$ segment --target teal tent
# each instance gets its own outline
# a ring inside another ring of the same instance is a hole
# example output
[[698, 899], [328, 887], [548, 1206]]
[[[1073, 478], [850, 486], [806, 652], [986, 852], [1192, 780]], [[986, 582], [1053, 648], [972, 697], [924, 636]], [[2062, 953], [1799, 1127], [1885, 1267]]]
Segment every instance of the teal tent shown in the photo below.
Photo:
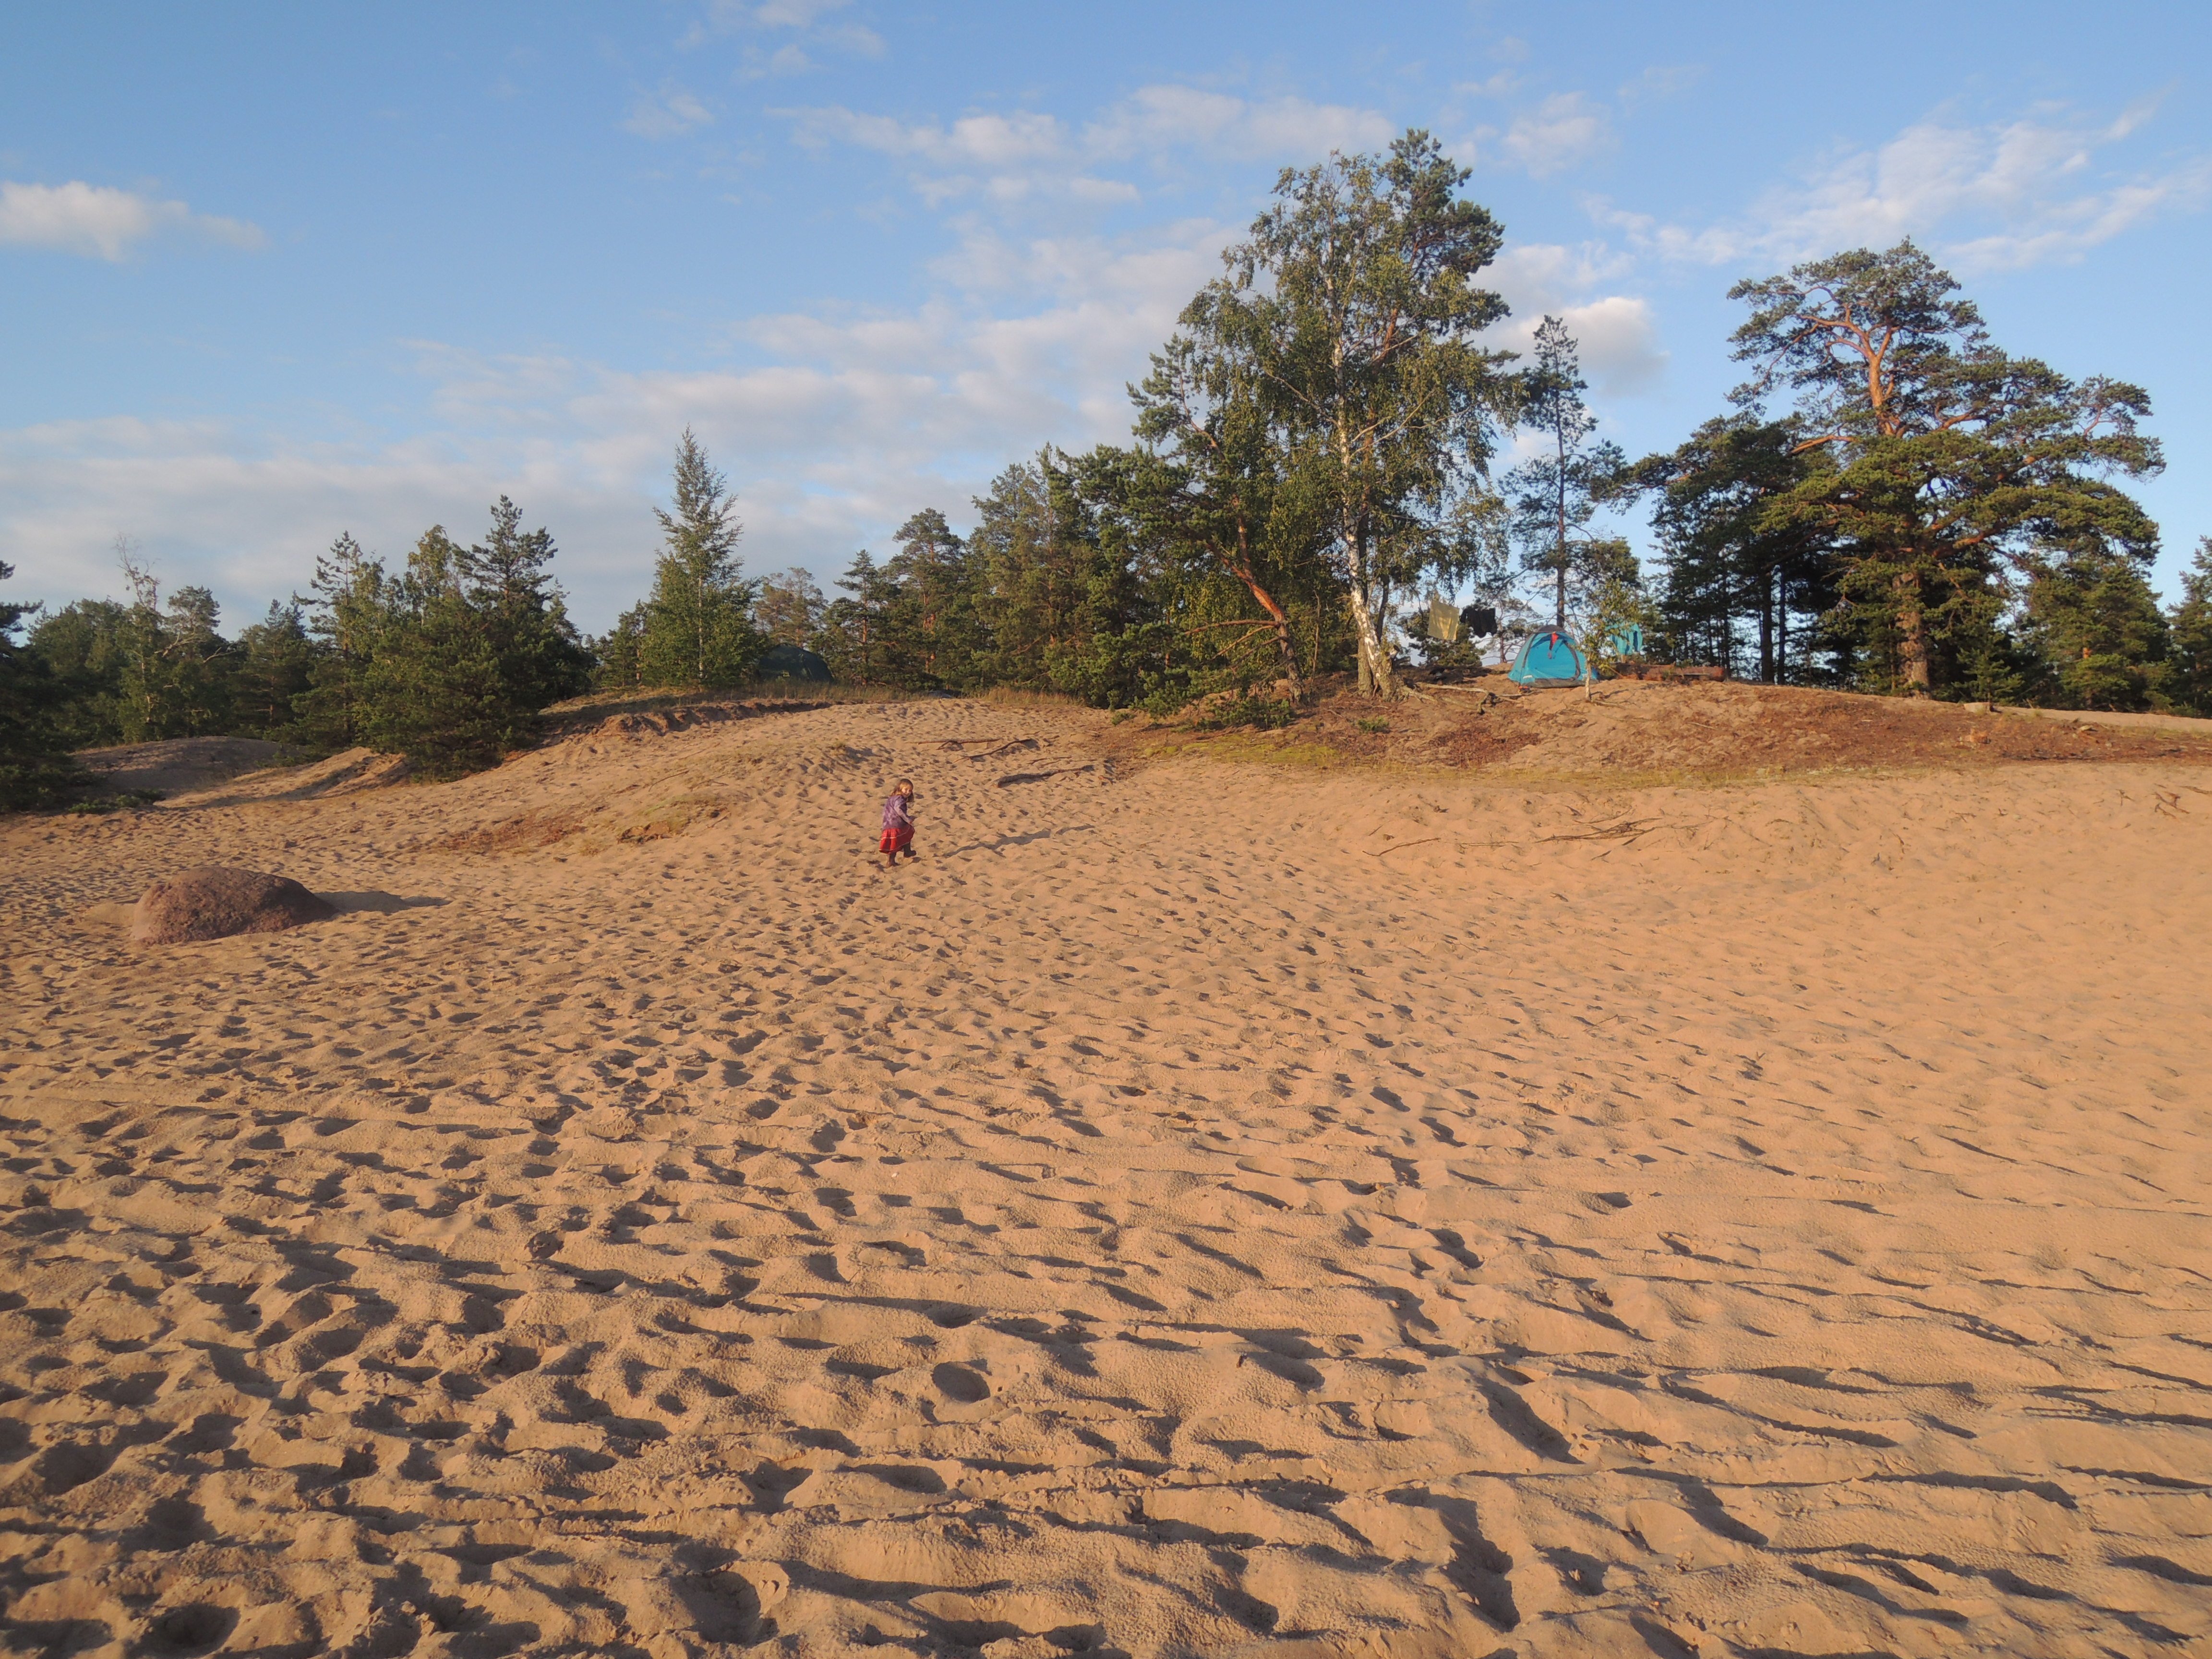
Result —
[[1588, 663], [1571, 635], [1559, 629], [1547, 629], [1532, 635], [1525, 641], [1509, 672], [1509, 678], [1521, 686], [1535, 688], [1560, 687], [1583, 684], [1589, 677]]

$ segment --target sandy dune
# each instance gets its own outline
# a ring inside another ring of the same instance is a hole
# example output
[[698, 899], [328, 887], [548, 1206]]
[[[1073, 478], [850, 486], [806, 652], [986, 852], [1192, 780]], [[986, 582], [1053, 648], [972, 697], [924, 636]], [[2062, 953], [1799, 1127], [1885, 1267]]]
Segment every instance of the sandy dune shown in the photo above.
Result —
[[[1086, 714], [924, 702], [574, 738], [461, 784], [264, 799], [246, 786], [134, 815], [0, 825], [0, 1581], [10, 1652], [776, 1653], [1449, 1655], [2166, 1654], [2212, 1642], [2212, 1197], [2203, 943], [2212, 922], [2212, 772], [2184, 764], [2062, 764], [1614, 793], [1424, 773], [1132, 762]], [[286, 934], [134, 954], [106, 909], [163, 872], [210, 860], [268, 869], [351, 897], [339, 919]], [[898, 774], [918, 781], [924, 861], [888, 876], [869, 866], [877, 803]]]

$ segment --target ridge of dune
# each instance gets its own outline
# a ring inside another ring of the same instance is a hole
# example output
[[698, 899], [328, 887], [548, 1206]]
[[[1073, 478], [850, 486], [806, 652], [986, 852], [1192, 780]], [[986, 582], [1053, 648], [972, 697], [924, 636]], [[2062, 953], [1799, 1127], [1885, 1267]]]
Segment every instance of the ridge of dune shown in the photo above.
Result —
[[[1632, 788], [1145, 757], [1087, 712], [927, 701], [575, 734], [458, 784], [331, 791], [295, 772], [131, 816], [0, 823], [0, 1580], [8, 1640], [84, 1651], [793, 1653], [1755, 1655], [2172, 1653], [2212, 1638], [2212, 1146], [2204, 1115], [2202, 942], [2212, 910], [2212, 780], [2193, 762], [1958, 769]], [[139, 957], [104, 908], [215, 855], [349, 897], [335, 921]], [[896, 775], [918, 783], [922, 862], [888, 874], [871, 864], [876, 807]]]

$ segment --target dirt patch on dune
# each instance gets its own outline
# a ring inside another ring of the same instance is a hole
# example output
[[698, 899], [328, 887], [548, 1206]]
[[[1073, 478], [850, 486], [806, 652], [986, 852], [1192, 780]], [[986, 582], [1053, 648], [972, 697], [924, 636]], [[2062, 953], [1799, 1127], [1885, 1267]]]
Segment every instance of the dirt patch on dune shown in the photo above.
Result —
[[308, 757], [307, 752], [270, 741], [234, 737], [200, 737], [164, 740], [79, 751], [76, 757], [98, 778], [100, 787], [108, 792], [152, 791], [168, 796], [199, 790], [245, 774], [297, 763]]
[[1624, 776], [1733, 775], [2047, 761], [2212, 763], [2212, 721], [2203, 732], [2094, 720], [1790, 687], [1742, 684], [1607, 683], [1587, 697], [1580, 689], [1522, 693], [1496, 675], [1470, 684], [1421, 688], [1422, 694], [1387, 706], [1348, 692], [1325, 697], [1312, 714], [1277, 733], [1177, 732], [1171, 742], [1291, 759], [1492, 769], [1519, 774], [1607, 774]]

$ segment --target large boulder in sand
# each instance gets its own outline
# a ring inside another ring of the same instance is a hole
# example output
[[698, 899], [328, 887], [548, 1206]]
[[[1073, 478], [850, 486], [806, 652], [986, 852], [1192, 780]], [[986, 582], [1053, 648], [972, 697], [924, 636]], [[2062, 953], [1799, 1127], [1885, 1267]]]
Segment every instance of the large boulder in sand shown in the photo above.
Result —
[[191, 869], [150, 884], [133, 912], [131, 936], [133, 944], [149, 945], [209, 940], [239, 934], [276, 932], [337, 915], [335, 907], [289, 878], [251, 871], [212, 866]]

